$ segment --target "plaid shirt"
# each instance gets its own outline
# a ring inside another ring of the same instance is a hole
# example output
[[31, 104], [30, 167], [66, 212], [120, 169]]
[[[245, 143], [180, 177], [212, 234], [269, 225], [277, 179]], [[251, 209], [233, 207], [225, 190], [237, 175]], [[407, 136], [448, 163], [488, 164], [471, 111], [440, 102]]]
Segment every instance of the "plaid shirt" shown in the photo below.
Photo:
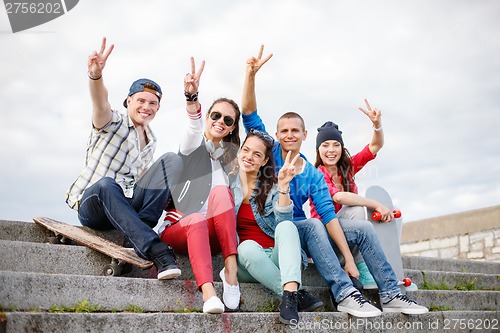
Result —
[[124, 192], [125, 196], [131, 198], [133, 195], [133, 189], [135, 184], [143, 173], [152, 163], [154, 151], [156, 146], [156, 138], [148, 125], [146, 128], [146, 134], [149, 141], [146, 147], [141, 152], [140, 149], [138, 135], [131, 120], [127, 115], [119, 113], [118, 111], [112, 110], [112, 117], [109, 123], [103, 128], [99, 130], [93, 129], [88, 143], [85, 162], [85, 166], [77, 179], [71, 186], [66, 195], [66, 202], [73, 209], [78, 210], [79, 202], [85, 190], [103, 177], [111, 177], [120, 185]]

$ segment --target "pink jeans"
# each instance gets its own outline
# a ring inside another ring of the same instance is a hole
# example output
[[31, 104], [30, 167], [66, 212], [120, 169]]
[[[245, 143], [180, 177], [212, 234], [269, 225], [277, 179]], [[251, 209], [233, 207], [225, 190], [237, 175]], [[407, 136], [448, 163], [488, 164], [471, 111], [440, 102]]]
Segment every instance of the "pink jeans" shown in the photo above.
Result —
[[225, 186], [216, 186], [211, 191], [208, 200], [207, 214], [204, 216], [199, 213], [194, 213], [184, 217], [178, 222], [166, 228], [161, 235], [161, 240], [168, 243], [178, 254], [188, 254], [198, 289], [205, 283], [209, 282], [213, 283], [212, 255], [220, 254], [221, 250], [225, 260], [228, 256], [237, 254], [236, 219], [234, 208], [234, 202], [231, 191]]

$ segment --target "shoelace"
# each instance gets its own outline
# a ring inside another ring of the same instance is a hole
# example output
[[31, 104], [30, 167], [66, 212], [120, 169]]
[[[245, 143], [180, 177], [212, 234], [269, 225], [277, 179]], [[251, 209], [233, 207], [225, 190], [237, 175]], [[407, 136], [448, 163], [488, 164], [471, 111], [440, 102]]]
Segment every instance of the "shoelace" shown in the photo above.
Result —
[[415, 304], [417, 303], [413, 300], [407, 297], [407, 295], [399, 294], [401, 295], [396, 296], [396, 298], [398, 298], [402, 301], [406, 302], [410, 304], [415, 303]]
[[297, 293], [292, 293], [291, 292], [290, 297], [285, 297], [285, 307], [288, 308], [295, 308], [297, 305], [298, 300], [298, 296]]
[[369, 303], [363, 296], [361, 293], [357, 292], [356, 292], [351, 295], [351, 297], [360, 305], [362, 305], [366, 303]]
[[176, 265], [176, 259], [175, 255], [169, 246], [169, 249], [161, 255], [156, 257], [155, 260], [160, 264], [163, 266]]

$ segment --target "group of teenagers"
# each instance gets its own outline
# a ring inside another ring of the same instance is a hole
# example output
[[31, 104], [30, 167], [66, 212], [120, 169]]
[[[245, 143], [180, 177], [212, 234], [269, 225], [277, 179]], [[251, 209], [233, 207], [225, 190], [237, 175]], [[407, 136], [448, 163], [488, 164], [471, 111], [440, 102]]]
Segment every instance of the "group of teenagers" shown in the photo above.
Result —
[[[269, 135], [257, 111], [255, 88], [256, 74], [273, 55], [263, 56], [263, 45], [258, 55], [247, 60], [241, 107], [230, 98], [216, 99], [204, 114], [198, 96], [201, 77], [205, 63], [196, 68], [195, 61], [191, 57], [191, 70], [184, 78], [184, 93], [186, 101], [187, 127], [181, 139], [178, 153], [168, 152], [153, 162], [156, 139], [149, 125], [159, 110], [163, 92], [158, 84], [148, 79], [139, 79], [132, 84], [123, 105], [128, 112], [122, 113], [111, 108], [102, 73], [114, 45], [107, 47], [104, 37], [100, 49], [88, 57], [89, 88], [92, 102], [92, 130], [88, 143], [84, 169], [66, 193], [66, 203], [75, 210], [82, 225], [99, 230], [118, 229], [140, 257], [153, 261], [158, 272], [158, 280], [170, 279], [182, 276], [174, 253], [187, 254], [193, 270], [197, 288], [203, 294], [203, 313], [220, 313], [238, 310], [240, 302], [239, 282], [259, 282], [281, 297], [279, 319], [287, 325], [299, 321], [298, 311], [313, 311], [323, 306], [323, 302], [302, 288], [301, 271], [307, 267], [310, 258], [328, 287], [332, 300], [340, 311], [359, 317], [379, 316], [382, 312], [362, 296], [350, 277], [359, 278], [363, 284], [372, 284], [379, 288], [383, 311], [410, 314], [422, 314], [429, 310], [401, 293], [396, 276], [384, 254], [372, 224], [365, 218], [364, 207], [370, 207], [382, 213], [382, 222], [391, 222], [394, 213], [381, 204], [358, 195], [353, 175], [374, 158], [384, 143], [380, 110], [372, 108], [365, 99], [366, 109], [360, 108], [373, 123], [373, 140], [358, 154], [351, 156], [346, 149], [338, 126], [329, 120], [317, 130], [315, 166], [300, 153], [301, 146], [307, 135], [303, 118], [295, 112], [286, 112], [278, 120], [275, 139]], [[216, 294], [211, 257], [222, 253], [224, 267], [219, 273], [223, 286], [222, 301]], [[312, 214], [308, 218], [302, 208], [307, 201], [310, 205]], [[240, 117], [247, 136], [240, 142]], [[164, 222], [156, 232], [157, 223], [164, 214]]]

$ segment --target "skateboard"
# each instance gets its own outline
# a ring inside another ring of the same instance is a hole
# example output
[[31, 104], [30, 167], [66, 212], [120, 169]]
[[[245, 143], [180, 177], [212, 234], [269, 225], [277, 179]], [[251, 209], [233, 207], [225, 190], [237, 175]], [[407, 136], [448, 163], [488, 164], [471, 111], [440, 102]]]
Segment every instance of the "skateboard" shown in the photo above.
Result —
[[381, 214], [373, 209], [367, 208], [368, 219], [373, 223], [382, 248], [387, 258], [395, 273], [398, 280], [398, 284], [404, 292], [410, 285], [414, 291], [416, 285], [412, 284], [411, 279], [405, 277], [402, 262], [400, 248], [400, 242], [402, 230], [402, 224], [401, 213], [399, 210], [395, 210], [390, 196], [386, 190], [379, 186], [371, 186], [366, 191], [366, 197], [376, 201], [393, 211], [395, 219], [388, 223], [380, 223]]
[[152, 267], [152, 262], [141, 258], [132, 250], [123, 247], [113, 242], [107, 240], [88, 231], [81, 227], [71, 225], [45, 217], [36, 217], [32, 220], [37, 224], [46, 229], [46, 239], [49, 243], [58, 244], [71, 244], [69, 240], [92, 249], [105, 255], [111, 258], [110, 264], [105, 265], [103, 271], [103, 275], [108, 276], [119, 276], [124, 270], [125, 264], [130, 264], [145, 269]]

